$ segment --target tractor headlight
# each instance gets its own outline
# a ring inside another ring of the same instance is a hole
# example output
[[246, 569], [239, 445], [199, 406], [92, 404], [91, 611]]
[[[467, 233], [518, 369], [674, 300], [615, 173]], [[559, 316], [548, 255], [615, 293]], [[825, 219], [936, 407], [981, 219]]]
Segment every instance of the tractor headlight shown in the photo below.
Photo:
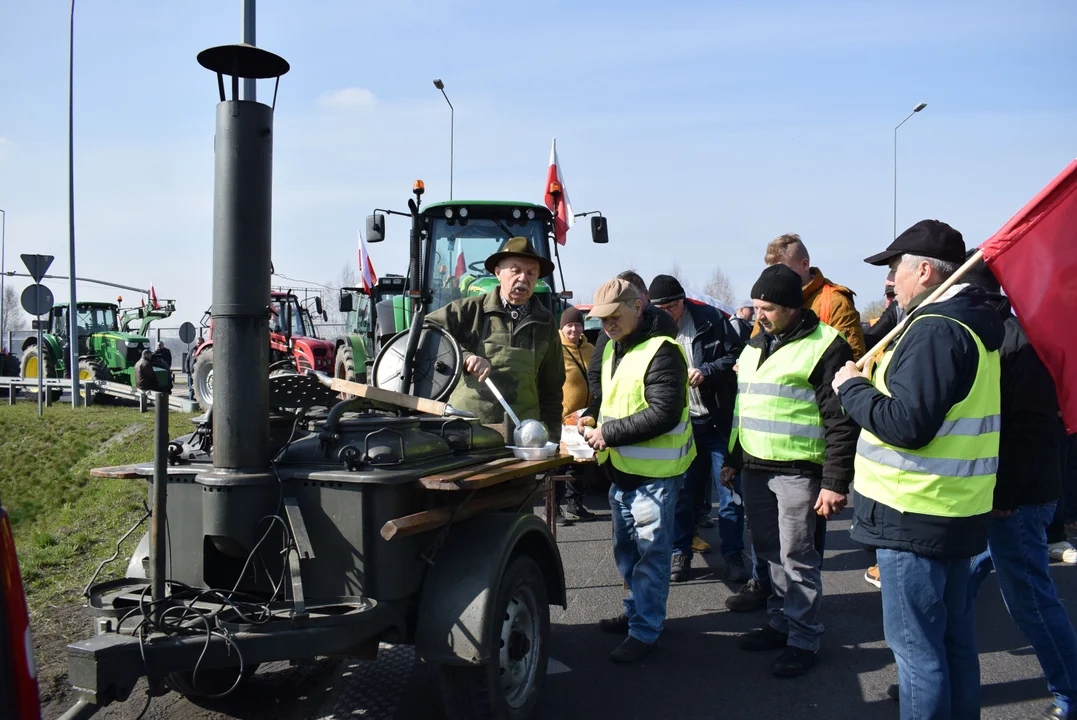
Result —
[[535, 211], [532, 209], [528, 209], [526, 215], [529, 220], [531, 220], [535, 219]]
[[444, 214], [447, 219], [452, 219], [454, 214], [452, 209], [450, 208], [445, 208]]

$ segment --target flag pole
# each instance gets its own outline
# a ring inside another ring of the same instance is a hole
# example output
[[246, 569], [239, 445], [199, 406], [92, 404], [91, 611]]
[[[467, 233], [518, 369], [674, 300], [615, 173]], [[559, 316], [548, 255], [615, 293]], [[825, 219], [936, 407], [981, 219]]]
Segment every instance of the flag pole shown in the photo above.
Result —
[[[979, 249], [969, 257], [957, 271], [941, 284], [921, 303], [921, 307], [935, 301], [954, 285], [975, 265], [983, 258], [983, 251]], [[900, 322], [855, 364], [858, 369], [863, 370], [869, 361], [875, 361], [883, 353], [890, 343], [903, 329], [909, 318], [907, 314]]]

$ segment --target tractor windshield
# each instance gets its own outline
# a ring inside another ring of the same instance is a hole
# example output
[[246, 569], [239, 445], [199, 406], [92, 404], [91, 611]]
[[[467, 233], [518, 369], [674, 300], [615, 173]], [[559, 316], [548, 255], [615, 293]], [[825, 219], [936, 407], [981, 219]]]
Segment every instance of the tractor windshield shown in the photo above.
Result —
[[296, 296], [274, 296], [269, 321], [271, 332], [281, 334], [289, 330], [292, 336], [301, 337], [309, 337], [304, 319], [304, 314]]
[[116, 307], [108, 306], [85, 306], [79, 305], [77, 311], [77, 323], [80, 333], [92, 334], [101, 332], [118, 331]]
[[365, 335], [371, 331], [371, 300], [369, 296], [364, 293], [351, 293], [353, 300], [353, 310], [346, 313], [346, 328], [351, 332]]
[[[492, 276], [484, 267], [485, 260], [492, 254], [498, 252], [509, 238], [518, 236], [527, 237], [538, 253], [547, 256], [548, 248], [543, 221], [537, 219], [521, 222], [504, 219], [485, 219], [475, 218], [468, 220], [465, 226], [457, 220], [437, 219], [432, 222], [431, 234], [432, 248], [428, 270], [430, 281], [429, 285], [433, 300], [429, 310], [435, 310], [452, 301], [476, 292], [485, 292], [491, 286]], [[537, 285], [536, 291], [542, 291]], [[539, 285], [546, 285], [540, 280]]]

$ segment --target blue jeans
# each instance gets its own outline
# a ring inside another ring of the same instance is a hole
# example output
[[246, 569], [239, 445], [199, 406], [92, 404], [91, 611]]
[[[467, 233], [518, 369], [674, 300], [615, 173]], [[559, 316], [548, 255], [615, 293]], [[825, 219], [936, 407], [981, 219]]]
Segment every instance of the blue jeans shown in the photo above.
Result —
[[674, 510], [678, 488], [684, 476], [676, 476], [670, 478], [656, 479], [631, 491], [622, 490], [615, 485], [611, 485], [609, 495], [614, 530], [613, 552], [616, 565], [629, 590], [629, 596], [624, 599], [624, 614], [629, 618], [629, 635], [647, 644], [654, 644], [663, 628], [669, 590]]
[[1046, 530], [1054, 515], [1056, 503], [1021, 507], [1010, 516], [991, 519], [989, 527], [989, 549], [972, 560], [971, 595], [974, 599], [981, 584], [993, 568], [997, 574], [1000, 591], [1011, 617], [1032, 645], [1043, 670], [1056, 705], [1066, 712], [1070, 712], [1077, 694], [1077, 635], [1059, 598], [1055, 584], [1050, 574]]
[[980, 715], [980, 690], [979, 661], [976, 648], [972, 602], [969, 590], [971, 576], [968, 559], [938, 560], [903, 551], [879, 548], [877, 558], [881, 578], [884, 636], [897, 661], [900, 693], [900, 717], [904, 720], [942, 720], [977, 719]]
[[[733, 504], [731, 491], [720, 484], [719, 475], [728, 445], [728, 440], [708, 420], [693, 423], [693, 437], [698, 454], [686, 474], [686, 480], [678, 492], [675, 514], [675, 533], [673, 546], [675, 554], [690, 554], [692, 540], [695, 534], [697, 514], [693, 502], [693, 489], [712, 485], [717, 493], [719, 502], [718, 527], [723, 557], [727, 558], [742, 555], [744, 551], [744, 506]], [[739, 475], [734, 482], [738, 495], [740, 491]]]

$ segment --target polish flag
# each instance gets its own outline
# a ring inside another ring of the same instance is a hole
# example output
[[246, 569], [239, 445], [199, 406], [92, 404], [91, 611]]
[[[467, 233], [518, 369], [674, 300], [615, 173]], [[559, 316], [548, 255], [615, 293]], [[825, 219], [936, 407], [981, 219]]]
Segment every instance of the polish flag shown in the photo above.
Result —
[[160, 306], [153, 286], [151, 286], [149, 295], [151, 307], [155, 310], [160, 308]]
[[565, 245], [568, 230], [574, 225], [574, 218], [572, 209], [565, 185], [556, 149], [556, 139], [554, 139], [551, 151], [550, 162], [545, 192], [545, 204], [554, 215], [555, 233], [555, 239], [558, 244]]
[[1077, 434], [1077, 334], [1063, 331], [1077, 314], [1077, 290], [1074, 281], [1077, 270], [1077, 160], [1075, 160], [1000, 230], [980, 246], [986, 262], [1004, 289], [1032, 345], [1053, 378], [1067, 431]]
[[377, 283], [377, 278], [365, 242], [360, 229], [359, 234], [359, 265], [362, 283], [364, 289], [369, 295], [372, 291], [372, 289]]
[[458, 250], [454, 273], [454, 278], [459, 279], [467, 272], [467, 267], [464, 257], [462, 245]]

